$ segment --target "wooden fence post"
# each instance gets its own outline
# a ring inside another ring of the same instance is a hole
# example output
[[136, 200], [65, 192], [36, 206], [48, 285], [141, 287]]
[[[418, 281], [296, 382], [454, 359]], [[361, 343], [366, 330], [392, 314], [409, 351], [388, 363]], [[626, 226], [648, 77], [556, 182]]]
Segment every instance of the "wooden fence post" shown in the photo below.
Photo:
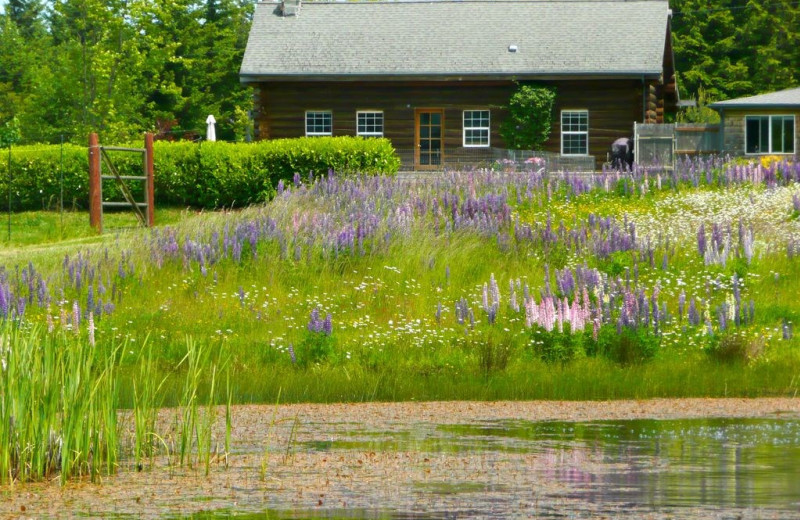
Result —
[[145, 133], [145, 169], [147, 197], [147, 217], [148, 227], [154, 227], [154, 158], [153, 145], [153, 133]]
[[102, 233], [102, 212], [101, 187], [100, 164], [100, 150], [98, 137], [96, 133], [90, 133], [89, 138], [89, 195], [90, 217], [90, 224], [98, 233]]

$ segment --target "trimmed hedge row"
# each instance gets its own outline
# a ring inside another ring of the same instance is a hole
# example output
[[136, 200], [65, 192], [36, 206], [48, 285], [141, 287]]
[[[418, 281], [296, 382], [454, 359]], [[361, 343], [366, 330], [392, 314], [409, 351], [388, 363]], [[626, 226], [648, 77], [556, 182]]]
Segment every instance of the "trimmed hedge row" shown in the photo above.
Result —
[[[316, 176], [325, 174], [331, 169], [340, 174], [395, 174], [401, 164], [388, 140], [351, 137], [316, 137], [242, 143], [204, 142], [156, 142], [154, 146], [156, 204], [204, 208], [237, 207], [268, 200], [274, 192], [279, 180], [290, 181], [297, 172], [305, 179], [310, 173]], [[85, 208], [88, 204], [88, 155], [86, 147], [64, 144], [62, 161], [61, 148], [57, 145], [12, 148], [11, 197], [13, 211], [57, 208], [61, 190], [61, 164], [63, 164], [64, 207]], [[108, 152], [122, 175], [142, 175], [142, 161], [138, 154]], [[0, 207], [5, 206], [9, 180], [7, 151], [0, 151]], [[103, 200], [123, 200], [113, 181], [105, 181]], [[137, 199], [142, 198], [142, 182], [130, 181], [129, 185]], [[109, 170], [103, 165], [104, 174]]]

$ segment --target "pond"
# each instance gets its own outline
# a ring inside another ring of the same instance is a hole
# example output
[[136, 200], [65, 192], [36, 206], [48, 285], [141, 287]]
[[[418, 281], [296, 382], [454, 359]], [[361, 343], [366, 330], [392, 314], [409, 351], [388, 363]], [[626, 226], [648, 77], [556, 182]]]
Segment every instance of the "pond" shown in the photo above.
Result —
[[[122, 460], [119, 471], [99, 484], [49, 482], [0, 488], [0, 516], [53, 517], [70, 516], [140, 518], [305, 518], [422, 519], [481, 518], [754, 518], [800, 519], [800, 399], [693, 399], [592, 402], [551, 401], [316, 404], [270, 406], [248, 405], [233, 407], [231, 454], [215, 454], [207, 475], [202, 464], [179, 465], [174, 455], [168, 460], [163, 454], [137, 472], [131, 461]], [[215, 445], [225, 437], [224, 420], [214, 434]], [[164, 409], [161, 421], [174, 421], [174, 410]], [[164, 445], [174, 447], [174, 441], [165, 436]]]
[[[450, 518], [531, 515], [541, 518], [640, 517], [644, 515], [675, 517], [711, 517], [796, 518], [800, 513], [800, 421], [793, 419], [726, 419], [714, 419], [598, 421], [579, 423], [554, 421], [540, 422], [509, 420], [456, 425], [427, 425], [386, 433], [363, 430], [355, 425], [332, 440], [309, 440], [295, 447], [298, 451], [339, 456], [343, 453], [428, 454], [422, 461], [436, 467], [389, 501], [381, 499], [381, 493], [375, 489], [373, 507], [369, 507], [370, 497], [348, 496], [356, 508], [271, 509], [260, 512], [257, 518]], [[209, 516], [225, 516], [230, 511], [218, 511]], [[473, 464], [465, 471], [464, 460]], [[418, 458], [408, 462], [419, 465]]]

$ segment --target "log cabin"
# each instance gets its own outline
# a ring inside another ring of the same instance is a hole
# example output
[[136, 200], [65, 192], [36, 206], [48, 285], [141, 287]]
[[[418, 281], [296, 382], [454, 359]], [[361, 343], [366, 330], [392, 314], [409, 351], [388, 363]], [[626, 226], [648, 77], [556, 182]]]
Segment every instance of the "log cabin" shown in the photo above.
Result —
[[408, 169], [440, 169], [456, 157], [493, 155], [507, 147], [499, 131], [509, 100], [519, 83], [532, 82], [555, 87], [556, 99], [550, 136], [544, 151], [594, 164], [605, 161], [614, 139], [633, 136], [633, 123], [659, 123], [675, 112], [678, 100], [670, 28], [671, 11], [665, 0], [476, 0], [304, 2], [285, 0], [257, 3], [239, 78], [254, 89], [256, 138], [267, 139], [332, 135], [376, 136], [390, 139]]

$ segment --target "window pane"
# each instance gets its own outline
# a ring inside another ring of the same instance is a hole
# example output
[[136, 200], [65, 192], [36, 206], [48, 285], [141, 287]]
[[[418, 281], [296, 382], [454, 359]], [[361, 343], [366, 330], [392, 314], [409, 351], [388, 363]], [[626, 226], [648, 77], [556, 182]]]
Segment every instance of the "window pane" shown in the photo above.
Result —
[[760, 151], [763, 153], [769, 153], [769, 117], [762, 117], [760, 123]]
[[584, 155], [588, 154], [588, 132], [589, 128], [587, 111], [563, 111], [561, 115], [561, 125], [562, 153], [566, 155]]
[[564, 154], [587, 154], [587, 135], [583, 134], [565, 134], [563, 137], [563, 142]]
[[751, 154], [760, 153], [760, 119], [756, 117], [746, 117], [746, 147], [745, 152]]
[[330, 135], [332, 132], [332, 116], [331, 112], [306, 112], [306, 133], [309, 135]]
[[359, 112], [357, 115], [357, 134], [362, 135], [383, 136], [383, 112]]
[[441, 123], [441, 114], [437, 113], [433, 113], [432, 115], [431, 113], [431, 124], [436, 125], [440, 125]]
[[771, 121], [772, 133], [772, 139], [770, 153], [783, 153], [783, 118], [779, 117], [773, 117]]
[[795, 151], [794, 147], [795, 137], [794, 117], [788, 117], [784, 119], [784, 128], [783, 137], [784, 141], [783, 145], [783, 149], [785, 153], [794, 153]]
[[489, 146], [490, 122], [490, 110], [467, 110], [463, 112], [463, 142], [464, 146]]

